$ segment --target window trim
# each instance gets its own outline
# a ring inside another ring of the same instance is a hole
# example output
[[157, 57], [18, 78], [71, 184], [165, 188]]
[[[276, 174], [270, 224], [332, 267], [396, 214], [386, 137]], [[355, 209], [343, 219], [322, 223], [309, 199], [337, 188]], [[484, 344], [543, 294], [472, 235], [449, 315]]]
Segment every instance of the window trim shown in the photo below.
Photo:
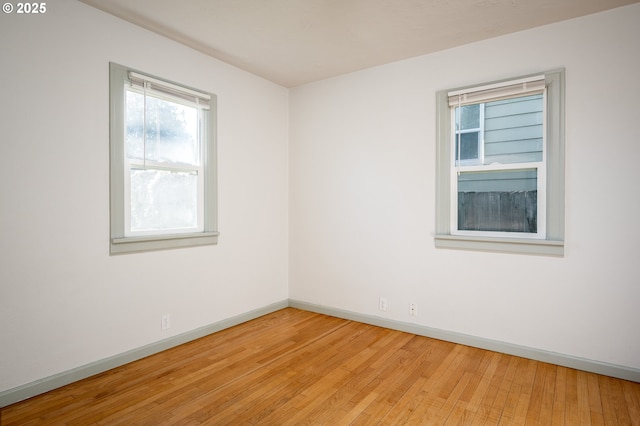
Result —
[[[503, 80], [490, 83], [440, 91], [436, 95], [436, 218], [435, 247], [444, 248], [558, 256], [564, 256], [564, 136], [565, 84], [565, 69], [556, 70]], [[544, 74], [546, 89], [546, 147], [546, 239], [538, 239], [511, 237], [488, 237], [452, 234], [451, 203], [452, 135], [452, 117], [448, 96], [450, 92], [481, 87], [488, 87], [527, 79]]]
[[204, 186], [204, 228], [203, 232], [136, 236], [125, 236], [125, 177], [124, 118], [125, 92], [124, 85], [128, 81], [130, 72], [149, 77], [153, 79], [193, 91], [202, 93], [202, 91], [161, 79], [115, 63], [110, 63], [110, 166], [110, 254], [116, 254], [168, 249], [217, 244], [219, 233], [217, 227], [217, 144], [216, 135], [217, 99], [214, 94], [206, 93], [210, 97], [208, 112], [204, 114], [203, 178]]

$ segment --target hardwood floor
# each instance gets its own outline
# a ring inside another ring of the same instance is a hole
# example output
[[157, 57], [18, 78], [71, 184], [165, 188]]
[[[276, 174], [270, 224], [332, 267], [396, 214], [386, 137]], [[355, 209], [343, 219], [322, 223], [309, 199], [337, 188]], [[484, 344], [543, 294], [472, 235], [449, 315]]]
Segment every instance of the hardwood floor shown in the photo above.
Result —
[[178, 424], [183, 425], [290, 424], [473, 425], [565, 425], [640, 425], [640, 384], [488, 351], [294, 309], [288, 308], [260, 318], [7, 407], [1, 410], [2, 425], [149, 425]]

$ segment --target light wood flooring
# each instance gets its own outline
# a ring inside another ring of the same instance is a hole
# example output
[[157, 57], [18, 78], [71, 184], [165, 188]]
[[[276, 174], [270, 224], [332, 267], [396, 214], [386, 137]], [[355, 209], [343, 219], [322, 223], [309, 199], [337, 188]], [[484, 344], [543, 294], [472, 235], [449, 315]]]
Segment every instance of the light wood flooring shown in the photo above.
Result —
[[458, 425], [590, 425], [640, 425], [640, 384], [576, 370], [294, 309], [287, 308], [257, 319], [4, 408], [0, 413], [2, 425], [246, 425], [291, 425], [306, 424], [329, 425], [357, 424], [368, 425]]

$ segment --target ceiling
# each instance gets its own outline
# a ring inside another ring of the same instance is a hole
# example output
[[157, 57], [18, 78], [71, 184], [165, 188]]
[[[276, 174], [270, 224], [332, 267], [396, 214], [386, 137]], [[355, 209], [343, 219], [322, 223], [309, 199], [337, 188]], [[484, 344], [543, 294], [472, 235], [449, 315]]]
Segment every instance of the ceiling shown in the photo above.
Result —
[[481, 40], [635, 3], [640, 0], [179, 0], [79, 0], [84, 3], [184, 44], [204, 53], [286, 87], [291, 87], [378, 65], [422, 55]]

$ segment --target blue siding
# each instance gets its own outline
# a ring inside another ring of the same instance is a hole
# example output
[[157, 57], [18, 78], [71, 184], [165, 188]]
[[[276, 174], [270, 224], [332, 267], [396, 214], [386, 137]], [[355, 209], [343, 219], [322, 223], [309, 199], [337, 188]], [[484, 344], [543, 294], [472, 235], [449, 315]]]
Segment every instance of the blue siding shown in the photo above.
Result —
[[543, 95], [530, 96], [485, 103], [484, 164], [500, 163], [504, 164], [526, 162], [541, 161], [543, 152]]

